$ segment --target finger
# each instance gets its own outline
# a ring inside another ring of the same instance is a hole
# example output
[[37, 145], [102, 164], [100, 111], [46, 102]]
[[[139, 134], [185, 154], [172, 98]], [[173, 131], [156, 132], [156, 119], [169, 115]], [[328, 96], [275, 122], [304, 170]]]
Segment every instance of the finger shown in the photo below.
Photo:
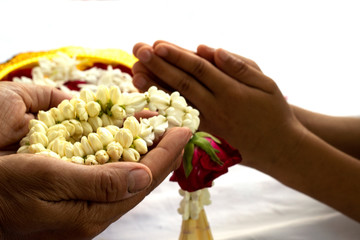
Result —
[[52, 107], [56, 107], [62, 100], [71, 98], [71, 96], [55, 88], [47, 86], [42, 86], [31, 84], [17, 84], [14, 89], [22, 98], [24, 102], [28, 112], [36, 113], [41, 110], [47, 110]]
[[[214, 64], [215, 64], [214, 56], [215, 54], [215, 50], [217, 49], [204, 45], [199, 45], [197, 51], [197, 55], [202, 57], [206, 59], [210, 62]], [[239, 58], [250, 66], [255, 68], [257, 70], [261, 71], [260, 67], [252, 60], [248, 58], [246, 58], [240, 55], [233, 53], [229, 52], [229, 54], [232, 54], [235, 58]]]
[[133, 66], [132, 68], [133, 74], [133, 82], [134, 86], [140, 90], [140, 91], [145, 92], [152, 86], [156, 86], [160, 89], [165, 91], [172, 92], [173, 90], [171, 87], [166, 84], [149, 70], [140, 62], [136, 62]]
[[181, 51], [185, 51], [192, 54], [196, 54], [196, 53], [192, 51], [181, 47], [170, 42], [162, 40], [158, 40], [154, 42], [153, 47], [153, 48], [157, 48], [155, 47], [160, 44], [165, 44], [170, 45], [181, 50]]
[[202, 44], [203, 45], [199, 45], [197, 49], [197, 55], [201, 57], [214, 64], [214, 57], [215, 49]]
[[[163, 82], [164, 82], [172, 88], [177, 90], [187, 99], [194, 104], [196, 108], [200, 109], [208, 106], [208, 104], [205, 100], [209, 101], [214, 98], [210, 91], [199, 82], [197, 81], [188, 74], [174, 66], [168, 63], [159, 57], [153, 54], [153, 52], [151, 48], [145, 46], [137, 51], [137, 56], [146, 68], [159, 78]], [[156, 78], [151, 80], [156, 81]]]
[[197, 49], [197, 52], [194, 52], [176, 45], [172, 43], [162, 40], [158, 40], [153, 44], [153, 48], [156, 48], [157, 45], [164, 43], [164, 44], [168, 44], [179, 49], [183, 51], [186, 51], [193, 54], [196, 54], [201, 57], [206, 59], [207, 60], [212, 63], [214, 63], [214, 61], [213, 57], [215, 49], [207, 46], [205, 45], [199, 45]]
[[153, 181], [151, 185], [151, 189], [153, 189], [162, 182], [164, 178], [168, 176], [171, 172], [177, 169], [181, 163], [180, 156], [185, 146], [191, 137], [192, 135], [191, 131], [187, 128], [173, 128], [168, 130], [157, 146], [151, 151], [142, 159], [141, 163], [147, 166], [152, 171]]
[[150, 118], [154, 116], [157, 116], [158, 114], [157, 112], [153, 112], [149, 110], [143, 110], [140, 112], [135, 113], [135, 117], [138, 119], [143, 118]]
[[151, 46], [147, 44], [142, 42], [138, 42], [140, 43], [136, 43], [133, 48], [133, 54], [136, 56], [139, 49], [145, 46], [149, 47]]
[[72, 200], [77, 201], [82, 200], [86, 201], [105, 202], [113, 202], [128, 198], [145, 189], [150, 185], [152, 177], [150, 169], [143, 164], [124, 162], [109, 163], [104, 165], [90, 166], [80, 165], [66, 162], [58, 159], [54, 159], [44, 156], [31, 154], [27, 154], [25, 158], [32, 164], [28, 167], [34, 171], [38, 177], [48, 180], [41, 185], [48, 191], [37, 192], [43, 200], [55, 202], [64, 200], [68, 201]]
[[234, 57], [231, 53], [222, 49], [216, 49], [215, 53], [214, 58], [216, 64], [222, 71], [235, 79], [240, 82], [249, 86], [269, 93], [273, 92], [276, 86], [272, 79], [269, 78], [254, 68], [250, 66], [242, 59], [238, 57]]
[[[161, 57], [171, 64], [175, 66], [189, 74], [194, 77], [214, 93], [221, 91], [223, 90], [221, 88], [224, 83], [229, 83], [230, 79], [220, 71], [209, 62], [206, 60], [194, 54], [192, 54], [186, 51], [182, 51], [170, 45], [164, 44], [159, 44], [154, 50], [155, 54]], [[216, 80], [221, 79], [221, 82]]]

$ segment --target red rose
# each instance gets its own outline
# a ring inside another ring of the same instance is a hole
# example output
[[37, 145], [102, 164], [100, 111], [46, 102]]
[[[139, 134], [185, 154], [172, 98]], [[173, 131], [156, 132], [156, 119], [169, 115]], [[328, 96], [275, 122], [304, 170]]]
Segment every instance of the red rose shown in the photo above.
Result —
[[178, 183], [182, 189], [191, 192], [207, 187], [211, 187], [214, 179], [227, 172], [229, 167], [241, 162], [242, 158], [238, 151], [227, 143], [224, 139], [218, 138], [220, 139], [215, 138], [208, 134], [200, 132], [194, 135], [185, 148], [183, 163], [173, 174], [170, 179], [170, 181], [174, 181]]

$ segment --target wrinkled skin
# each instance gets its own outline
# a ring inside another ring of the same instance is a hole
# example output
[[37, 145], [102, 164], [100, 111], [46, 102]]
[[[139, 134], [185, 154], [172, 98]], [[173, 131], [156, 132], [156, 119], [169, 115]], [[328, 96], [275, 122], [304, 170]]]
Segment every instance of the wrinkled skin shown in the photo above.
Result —
[[1, 132], [0, 144], [1, 148], [0, 165], [0, 239], [90, 239], [97, 235], [135, 206], [149, 193], [164, 180], [166, 176], [180, 165], [182, 150], [192, 133], [187, 129], [175, 128], [167, 131], [156, 147], [147, 154], [140, 163], [119, 162], [96, 166], [88, 166], [69, 163], [62, 160], [34, 154], [13, 154], [15, 144], [27, 133], [28, 120], [34, 117], [33, 113], [56, 106], [62, 99], [70, 97], [53, 88], [19, 84], [7, 82], [0, 82], [0, 99], [5, 99], [0, 106], [0, 126]]
[[[164, 90], [171, 91], [177, 90], [199, 110], [201, 121], [199, 129], [224, 138], [241, 153], [243, 159], [242, 164], [252, 167], [273, 177], [286, 185], [306, 194], [336, 209], [360, 222], [360, 192], [355, 182], [360, 182], [360, 141], [360, 119], [352, 117], [335, 117], [314, 113], [288, 104], [275, 82], [270, 78], [262, 73], [256, 63], [248, 59], [221, 49], [214, 49], [201, 44], [195, 53], [164, 41], [157, 41], [151, 46], [144, 43], [139, 43], [134, 46], [133, 53], [139, 60], [133, 67], [133, 81], [135, 86], [144, 92], [150, 85], [156, 85]], [[306, 72], [306, 62], [302, 68]]]

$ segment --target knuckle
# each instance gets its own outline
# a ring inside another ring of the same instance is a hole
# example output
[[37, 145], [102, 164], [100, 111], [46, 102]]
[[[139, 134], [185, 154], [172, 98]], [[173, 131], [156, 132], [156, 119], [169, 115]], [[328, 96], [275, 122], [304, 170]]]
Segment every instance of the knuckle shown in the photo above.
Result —
[[191, 72], [194, 76], [199, 77], [205, 76], [204, 75], [206, 70], [205, 61], [202, 59], [196, 58], [196, 59], [193, 64], [192, 67]]
[[184, 75], [181, 76], [177, 82], [175, 87], [178, 91], [183, 93], [183, 94], [188, 92], [190, 91], [191, 81], [189, 76], [184, 74]]
[[100, 196], [100, 199], [102, 199], [107, 202], [110, 202], [118, 200], [117, 199], [118, 194], [120, 194], [119, 188], [120, 184], [119, 184], [121, 181], [118, 175], [113, 169], [106, 169], [106, 171], [100, 171], [97, 176], [98, 179], [97, 179], [99, 183], [100, 191], [99, 191], [102, 196]]
[[233, 62], [233, 67], [232, 67], [234, 75], [238, 77], [242, 76], [248, 71], [249, 67], [244, 61], [237, 61]]

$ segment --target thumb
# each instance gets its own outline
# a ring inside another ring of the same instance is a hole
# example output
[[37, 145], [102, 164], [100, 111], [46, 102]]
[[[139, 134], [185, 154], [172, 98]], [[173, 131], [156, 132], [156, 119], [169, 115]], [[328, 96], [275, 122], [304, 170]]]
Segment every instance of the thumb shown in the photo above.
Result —
[[81, 165], [67, 162], [57, 159], [51, 160], [45, 157], [44, 160], [43, 165], [47, 165], [48, 176], [47, 180], [48, 186], [55, 194], [51, 194], [49, 195], [59, 199], [44, 199], [49, 201], [70, 200], [79, 200], [99, 202], [113, 202], [128, 198], [148, 187], [152, 181], [152, 175], [150, 169], [143, 164], [127, 162], [119, 162], [93, 166]]

